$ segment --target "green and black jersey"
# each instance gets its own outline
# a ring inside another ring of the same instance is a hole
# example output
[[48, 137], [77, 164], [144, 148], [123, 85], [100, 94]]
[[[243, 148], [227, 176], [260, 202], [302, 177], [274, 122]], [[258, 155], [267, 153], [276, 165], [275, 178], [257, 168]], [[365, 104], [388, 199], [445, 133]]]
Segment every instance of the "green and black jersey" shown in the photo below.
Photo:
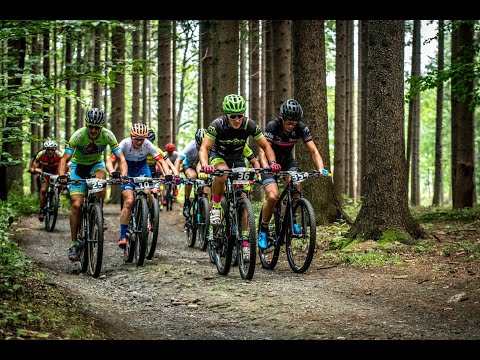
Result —
[[227, 117], [224, 115], [214, 120], [213, 120], [206, 130], [205, 136], [215, 142], [214, 146], [212, 147], [211, 151], [219, 155], [225, 160], [231, 160], [245, 158], [244, 149], [245, 145], [250, 135], [256, 140], [257, 140], [264, 136], [256, 122], [246, 117], [245, 116], [239, 129], [232, 128], [229, 124]]

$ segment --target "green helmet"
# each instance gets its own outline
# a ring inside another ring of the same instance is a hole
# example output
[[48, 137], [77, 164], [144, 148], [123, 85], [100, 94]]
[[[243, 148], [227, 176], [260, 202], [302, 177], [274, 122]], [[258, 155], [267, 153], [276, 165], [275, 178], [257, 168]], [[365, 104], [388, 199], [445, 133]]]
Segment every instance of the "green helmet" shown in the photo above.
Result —
[[246, 103], [244, 98], [240, 95], [235, 94], [231, 94], [226, 96], [225, 97], [222, 104], [223, 112], [228, 114], [235, 113], [244, 113], [246, 109]]

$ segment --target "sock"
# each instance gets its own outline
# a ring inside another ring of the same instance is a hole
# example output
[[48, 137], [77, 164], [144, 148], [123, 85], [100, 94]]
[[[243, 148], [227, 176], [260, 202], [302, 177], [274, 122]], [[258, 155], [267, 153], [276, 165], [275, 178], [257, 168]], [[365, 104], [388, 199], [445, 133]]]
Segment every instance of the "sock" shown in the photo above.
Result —
[[124, 238], [128, 237], [126, 235], [128, 227], [128, 224], [121, 224], [120, 227], [120, 238]]
[[269, 232], [267, 231], [269, 231], [269, 223], [265, 223], [262, 219], [261, 227], [261, 231]]
[[216, 203], [218, 206], [215, 207], [219, 207], [221, 200], [221, 196], [214, 194], [212, 194], [212, 199], [214, 207]]

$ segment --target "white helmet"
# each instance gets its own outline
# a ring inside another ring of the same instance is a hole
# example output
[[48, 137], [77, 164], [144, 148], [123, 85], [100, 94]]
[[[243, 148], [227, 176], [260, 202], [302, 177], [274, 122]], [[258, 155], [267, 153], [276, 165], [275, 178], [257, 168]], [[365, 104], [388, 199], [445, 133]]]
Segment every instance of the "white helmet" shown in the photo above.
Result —
[[57, 149], [58, 145], [57, 141], [53, 140], [46, 140], [43, 145], [45, 146], [43, 147], [47, 149], [52, 148]]

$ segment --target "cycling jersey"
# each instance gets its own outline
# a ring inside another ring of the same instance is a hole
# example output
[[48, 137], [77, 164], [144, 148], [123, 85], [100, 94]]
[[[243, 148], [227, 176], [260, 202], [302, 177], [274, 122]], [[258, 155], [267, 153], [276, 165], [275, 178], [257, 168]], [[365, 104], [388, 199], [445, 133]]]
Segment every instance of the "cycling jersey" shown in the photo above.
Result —
[[[196, 165], [198, 164], [199, 158], [198, 153], [199, 149], [195, 140], [191, 140], [186, 146], [183, 151], [179, 153], [178, 157], [183, 161], [183, 165], [184, 169], [187, 168], [191, 168], [196, 169]], [[243, 149], [243, 156], [249, 161], [253, 159], [255, 155], [251, 148], [250, 148], [246, 142]]]
[[[157, 162], [159, 160], [162, 158], [161, 149], [159, 152], [154, 144], [147, 139], [144, 141], [138, 149], [134, 148], [133, 146], [131, 137], [129, 137], [124, 139], [120, 142], [119, 147], [124, 155], [128, 165], [128, 176], [141, 176], [137, 173], [146, 166], [148, 169], [147, 159], [147, 155], [151, 154]], [[116, 158], [115, 153], [111, 155], [111, 160], [115, 161]], [[150, 175], [144, 175], [149, 177]]]
[[224, 115], [212, 121], [206, 130], [205, 136], [215, 142], [211, 150], [212, 152], [217, 154], [225, 160], [233, 160], [245, 157], [243, 153], [246, 142], [249, 136], [253, 136], [254, 139], [257, 140], [264, 136], [256, 122], [246, 117], [244, 117], [240, 128], [235, 129], [229, 125], [227, 116]]
[[177, 151], [173, 151], [172, 155], [170, 156], [169, 157], [168, 152], [165, 151], [165, 161], [167, 158], [171, 160], [170, 161], [174, 164], [178, 156], [178, 152]]
[[73, 155], [72, 162], [84, 165], [91, 165], [99, 162], [103, 160], [103, 156], [102, 154], [108, 144], [115, 155], [119, 154], [121, 150], [113, 132], [103, 127], [96, 139], [91, 139], [89, 136], [87, 127], [82, 127], [74, 132], [70, 139], [66, 148], [65, 153]]
[[47, 156], [47, 152], [44, 148], [44, 150], [38, 152], [35, 158], [35, 161], [38, 162], [42, 171], [50, 173], [55, 174], [57, 173], [58, 165], [62, 156], [62, 155], [59, 150], [55, 150], [52, 157]]
[[283, 164], [288, 162], [293, 159], [292, 150], [300, 138], [305, 143], [313, 140], [313, 137], [305, 123], [299, 121], [289, 135], [284, 132], [281, 118], [276, 117], [267, 124], [265, 128], [265, 137], [270, 142], [276, 158], [277, 163], [281, 164], [283, 169]]
[[[156, 166], [157, 160], [152, 154], [148, 154], [146, 158], [147, 162], [148, 165], [151, 171], [151, 173], [153, 177], [157, 176], [158, 171], [157, 170]], [[159, 147], [155, 147], [156, 149], [160, 154], [163, 159], [166, 160], [166, 158], [167, 158], [165, 154]]]

